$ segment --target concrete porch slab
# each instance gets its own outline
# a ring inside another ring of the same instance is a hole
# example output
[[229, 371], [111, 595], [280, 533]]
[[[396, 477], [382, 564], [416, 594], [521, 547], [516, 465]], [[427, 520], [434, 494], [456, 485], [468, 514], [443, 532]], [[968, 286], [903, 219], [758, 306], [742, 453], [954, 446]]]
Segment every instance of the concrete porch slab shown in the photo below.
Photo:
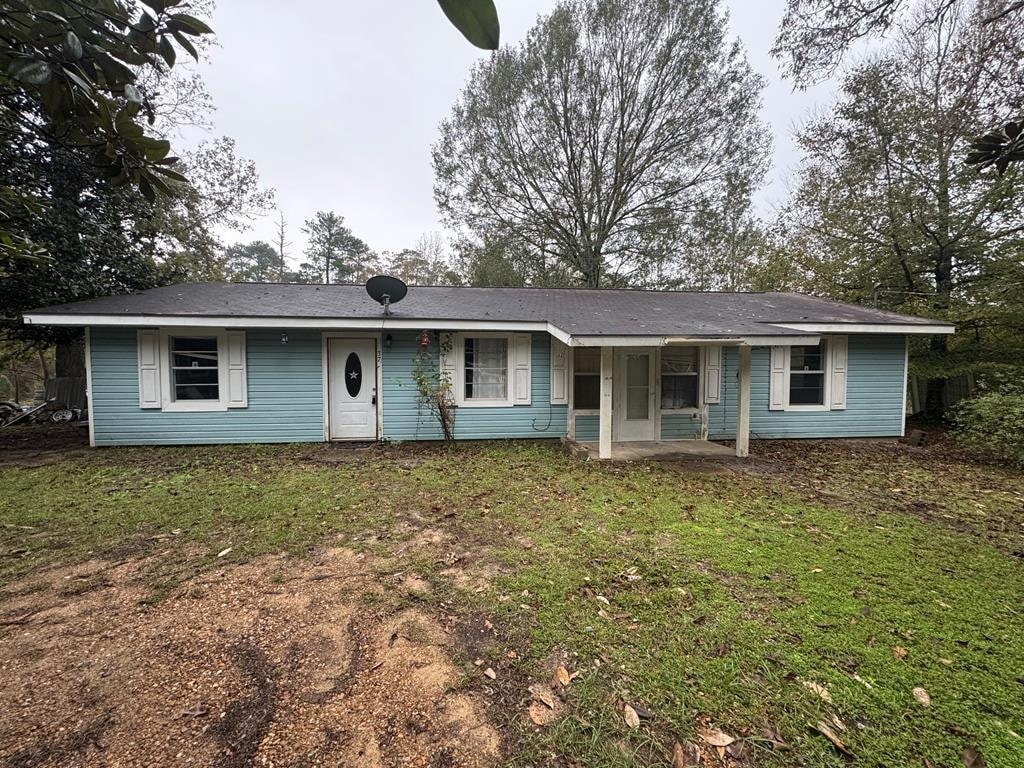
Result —
[[[613, 443], [611, 460], [676, 460], [692, 458], [727, 457], [735, 457], [735, 449], [709, 441], [695, 440], [679, 440], [677, 441], [645, 441]], [[598, 442], [581, 442], [576, 444], [581, 450], [585, 451], [589, 460], [598, 460], [599, 446]]]

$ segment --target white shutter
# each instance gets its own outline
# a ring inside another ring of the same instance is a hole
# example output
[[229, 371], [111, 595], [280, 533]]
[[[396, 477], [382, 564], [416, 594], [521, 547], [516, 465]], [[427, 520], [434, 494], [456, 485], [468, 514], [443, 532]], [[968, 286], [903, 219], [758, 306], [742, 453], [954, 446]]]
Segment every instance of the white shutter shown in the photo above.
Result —
[[439, 364], [439, 372], [442, 377], [446, 377], [451, 389], [451, 396], [454, 402], [459, 386], [457, 371], [457, 357], [455, 347], [457, 336], [452, 333], [440, 333], [439, 338], [440, 351]]
[[516, 405], [527, 405], [531, 403], [531, 355], [532, 341], [531, 334], [513, 334], [514, 358], [513, 377], [514, 383], [512, 402]]
[[139, 372], [139, 407], [143, 409], [158, 409], [162, 407], [161, 398], [161, 361], [159, 331], [155, 329], [147, 329], [137, 331], [138, 364]]
[[848, 336], [837, 336], [829, 338], [827, 345], [830, 364], [830, 409], [835, 410], [844, 410], [846, 406], [847, 374], [848, 358]]
[[551, 337], [550, 342], [550, 404], [568, 404], [569, 370], [569, 347], [556, 338]]
[[704, 384], [704, 404], [716, 404], [720, 402], [721, 390], [722, 347], [718, 346], [704, 347], [704, 368], [703, 372]]
[[227, 362], [226, 369], [227, 381], [227, 408], [247, 408], [246, 336], [244, 331], [226, 331]]
[[770, 350], [770, 377], [769, 410], [784, 410], [788, 403], [788, 383], [789, 373], [790, 347], [774, 346]]

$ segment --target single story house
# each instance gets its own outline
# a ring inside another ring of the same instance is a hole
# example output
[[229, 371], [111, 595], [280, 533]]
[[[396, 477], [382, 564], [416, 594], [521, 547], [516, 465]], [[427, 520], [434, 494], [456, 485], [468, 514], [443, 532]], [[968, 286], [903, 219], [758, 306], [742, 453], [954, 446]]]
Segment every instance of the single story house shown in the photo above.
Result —
[[898, 437], [905, 429], [908, 335], [953, 333], [952, 325], [793, 293], [713, 293], [598, 289], [415, 287], [387, 313], [358, 285], [196, 283], [49, 307], [25, 314], [25, 323], [85, 328], [91, 443], [95, 446], [303, 441], [436, 440], [442, 437], [438, 421], [421, 402], [412, 374], [418, 350], [426, 347], [452, 379], [455, 439], [563, 437], [594, 445], [600, 458], [611, 458], [614, 445], [632, 441], [735, 440], [737, 456], [747, 456], [750, 438]]

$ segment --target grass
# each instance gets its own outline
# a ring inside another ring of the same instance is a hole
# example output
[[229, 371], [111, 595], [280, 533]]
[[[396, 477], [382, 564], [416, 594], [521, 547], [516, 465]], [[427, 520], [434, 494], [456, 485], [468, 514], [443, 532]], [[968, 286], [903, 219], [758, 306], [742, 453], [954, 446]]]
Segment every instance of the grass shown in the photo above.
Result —
[[[510, 765], [532, 765], [558, 755], [588, 766], [666, 765], [675, 740], [694, 740], [707, 723], [743, 739], [753, 764], [775, 766], [849, 764], [812, 726], [838, 717], [855, 766], [958, 765], [964, 749], [977, 749], [990, 767], [1024, 765], [1024, 562], [1024, 482], [1011, 473], [895, 449], [765, 446], [770, 460], [743, 471], [710, 472], [687, 466], [585, 464], [540, 445], [495, 444], [457, 448], [376, 450], [351, 461], [325, 463], [328, 449], [249, 447], [101, 451], [42, 468], [0, 468], [0, 553], [0, 580], [11, 581], [46, 564], [89, 558], [149, 556], [154, 600], [203, 568], [283, 550], [299, 554], [337, 535], [350, 545], [392, 557], [398, 545], [428, 525], [450, 537], [436, 554], [413, 550], [403, 557], [438, 586], [432, 599], [493, 618], [503, 645], [518, 650], [513, 660], [495, 650], [504, 681], [543, 676], [551, 654], [565, 651], [578, 674], [567, 692], [570, 714], [541, 731], [523, 726], [518, 711], [509, 717]], [[484, 592], [455, 591], [441, 575], [448, 551], [459, 554], [468, 569], [498, 571]], [[639, 729], [628, 729], [621, 714], [625, 702], [650, 712]], [[789, 751], [773, 751], [763, 729], [780, 734]], [[918, 686], [931, 696], [928, 708], [913, 698]], [[831, 703], [806, 685], [824, 686]]]

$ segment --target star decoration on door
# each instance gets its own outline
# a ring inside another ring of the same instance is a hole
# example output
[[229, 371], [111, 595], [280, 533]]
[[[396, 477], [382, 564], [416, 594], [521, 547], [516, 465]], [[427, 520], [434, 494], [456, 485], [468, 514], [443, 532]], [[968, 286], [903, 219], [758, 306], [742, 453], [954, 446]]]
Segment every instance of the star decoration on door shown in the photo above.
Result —
[[349, 377], [354, 380], [357, 380], [359, 377], [359, 373], [356, 371], [352, 371], [349, 373]]

